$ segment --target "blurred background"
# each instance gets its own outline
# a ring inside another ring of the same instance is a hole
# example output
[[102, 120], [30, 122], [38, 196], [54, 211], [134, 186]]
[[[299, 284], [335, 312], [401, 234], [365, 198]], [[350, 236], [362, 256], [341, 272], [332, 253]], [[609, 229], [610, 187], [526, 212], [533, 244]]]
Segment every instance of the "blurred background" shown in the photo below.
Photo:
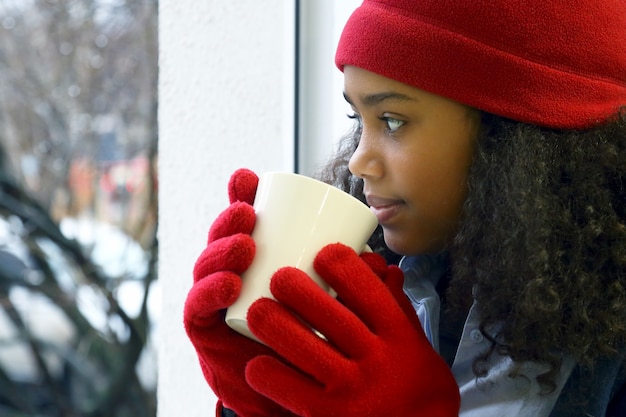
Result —
[[0, 0], [0, 416], [155, 416], [157, 368], [154, 344], [160, 299], [157, 275], [157, 71], [157, 0]]

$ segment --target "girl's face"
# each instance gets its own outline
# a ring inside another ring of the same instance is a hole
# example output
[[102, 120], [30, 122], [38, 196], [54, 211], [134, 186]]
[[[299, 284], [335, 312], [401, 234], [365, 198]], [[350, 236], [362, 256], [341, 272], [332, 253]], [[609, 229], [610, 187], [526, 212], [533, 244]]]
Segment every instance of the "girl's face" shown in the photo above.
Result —
[[383, 229], [385, 242], [395, 252], [404, 256], [441, 251], [455, 234], [467, 188], [467, 178], [480, 121], [479, 111], [456, 102], [352, 66], [345, 66], [344, 71], [346, 100], [351, 104], [361, 128], [360, 142], [349, 163], [350, 172], [364, 180], [364, 191], [367, 201]]

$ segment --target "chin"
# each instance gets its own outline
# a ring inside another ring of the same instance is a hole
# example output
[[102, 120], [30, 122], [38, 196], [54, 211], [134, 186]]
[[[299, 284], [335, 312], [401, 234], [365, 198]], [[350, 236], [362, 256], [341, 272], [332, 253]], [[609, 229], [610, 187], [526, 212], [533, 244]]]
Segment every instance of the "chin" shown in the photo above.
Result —
[[399, 255], [406, 256], [418, 255], [421, 252], [415, 246], [414, 242], [408, 242], [404, 239], [399, 239], [391, 233], [384, 231], [384, 237], [385, 243], [390, 250]]
[[386, 244], [390, 250], [399, 255], [406, 256], [412, 256], [428, 254], [435, 254], [440, 252], [445, 249], [445, 245], [439, 243], [418, 241], [415, 239], [409, 239], [403, 236], [399, 236], [395, 233], [387, 231], [383, 228], [384, 239]]

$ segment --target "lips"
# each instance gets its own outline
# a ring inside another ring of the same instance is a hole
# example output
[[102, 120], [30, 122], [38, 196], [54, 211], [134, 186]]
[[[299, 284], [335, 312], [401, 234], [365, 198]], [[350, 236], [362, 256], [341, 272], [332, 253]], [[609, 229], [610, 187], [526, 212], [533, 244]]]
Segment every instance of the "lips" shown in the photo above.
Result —
[[366, 195], [366, 201], [372, 211], [377, 217], [379, 224], [384, 225], [392, 220], [398, 213], [404, 204], [403, 200], [392, 199], [371, 195]]

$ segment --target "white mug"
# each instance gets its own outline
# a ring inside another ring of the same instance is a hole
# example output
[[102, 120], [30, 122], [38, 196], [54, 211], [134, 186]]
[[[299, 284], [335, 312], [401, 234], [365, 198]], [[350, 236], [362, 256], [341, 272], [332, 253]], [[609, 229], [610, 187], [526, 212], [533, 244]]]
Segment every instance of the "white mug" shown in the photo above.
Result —
[[253, 302], [262, 297], [273, 298], [269, 288], [269, 283], [274, 272], [285, 266], [297, 267], [306, 273], [321, 287], [332, 294], [332, 290], [328, 286], [314, 271], [313, 262], [316, 255], [327, 244], [340, 242], [350, 247], [359, 253], [363, 251], [369, 238], [377, 226], [377, 218], [366, 205], [351, 195], [325, 183], [302, 175], [283, 172], [268, 172], [260, 176], [256, 197], [253, 205], [257, 217], [252, 236], [256, 245], [256, 255], [251, 265], [242, 275], [242, 290], [236, 302], [228, 308], [225, 319], [227, 324], [236, 331], [254, 340], [258, 340], [248, 328], [246, 317], [248, 309]]

